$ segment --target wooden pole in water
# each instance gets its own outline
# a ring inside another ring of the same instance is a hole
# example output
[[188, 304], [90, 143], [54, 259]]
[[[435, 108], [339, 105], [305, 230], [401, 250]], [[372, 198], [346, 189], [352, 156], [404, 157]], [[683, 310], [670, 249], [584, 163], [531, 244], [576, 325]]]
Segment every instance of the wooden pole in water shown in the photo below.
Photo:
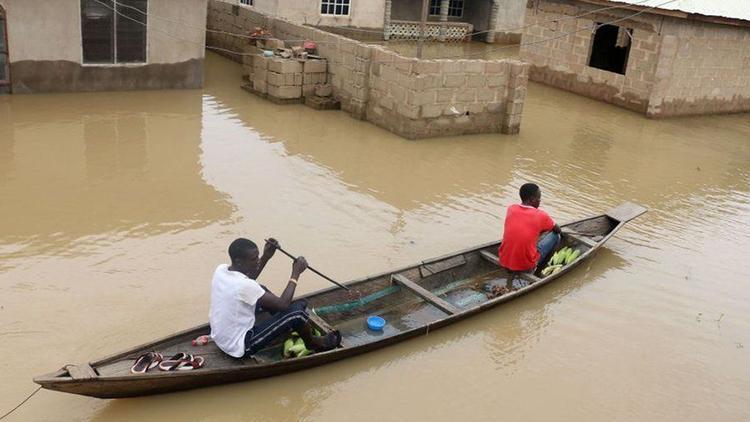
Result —
[[420, 25], [420, 30], [418, 43], [417, 50], [417, 58], [422, 58], [423, 48], [424, 41], [426, 33], [426, 26], [429, 7], [429, 0], [422, 0], [422, 5]]

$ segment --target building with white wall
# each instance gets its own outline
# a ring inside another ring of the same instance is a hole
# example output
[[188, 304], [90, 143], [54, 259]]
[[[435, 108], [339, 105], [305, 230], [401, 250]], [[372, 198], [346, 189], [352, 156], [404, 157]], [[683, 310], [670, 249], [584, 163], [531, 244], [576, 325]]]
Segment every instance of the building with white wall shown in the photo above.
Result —
[[[345, 32], [350, 31], [349, 35], [362, 39], [389, 39], [398, 38], [413, 39], [419, 35], [419, 25], [423, 0], [223, 0], [259, 12], [280, 17], [296, 23], [335, 29]], [[519, 40], [525, 12], [526, 0], [428, 0], [428, 17], [427, 38], [455, 40], [472, 38], [489, 42], [510, 42]]]
[[207, 0], [0, 0], [0, 88], [15, 93], [181, 88], [198, 88], [202, 86]]

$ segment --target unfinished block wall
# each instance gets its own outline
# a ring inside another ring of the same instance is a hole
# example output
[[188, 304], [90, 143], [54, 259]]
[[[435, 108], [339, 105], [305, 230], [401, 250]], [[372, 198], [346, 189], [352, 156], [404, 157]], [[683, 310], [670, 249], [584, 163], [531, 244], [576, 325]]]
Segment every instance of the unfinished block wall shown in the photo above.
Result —
[[[528, 4], [523, 42], [520, 52], [521, 59], [531, 64], [530, 79], [643, 113], [650, 117], [656, 117], [748, 111], [750, 107], [750, 25], [709, 23], [693, 19], [645, 13], [630, 17], [635, 11], [614, 9], [606, 11], [594, 12], [599, 6], [571, 0], [539, 0]], [[633, 29], [630, 50], [624, 75], [595, 68], [588, 65], [592, 46], [594, 24], [616, 21], [615, 25]], [[591, 13], [583, 18], [572, 18], [585, 13]]]
[[[341, 108], [356, 118], [364, 119], [404, 137], [413, 139], [444, 135], [496, 132], [512, 134], [519, 131], [528, 78], [528, 64], [513, 60], [422, 60], [401, 56], [380, 46], [370, 45], [314, 28], [271, 17], [218, 0], [211, 0], [209, 4], [208, 29], [239, 33], [249, 33], [257, 26], [266, 26], [276, 38], [298, 42], [309, 40], [317, 42], [319, 54], [327, 60], [328, 82], [333, 86], [333, 94], [341, 103]], [[208, 32], [207, 45], [242, 51], [247, 44], [247, 40], [235, 41], [231, 36]], [[240, 57], [234, 56], [235, 61], [243, 61]]]
[[664, 22], [662, 30], [663, 40], [660, 47], [658, 65], [655, 75], [655, 84], [649, 103], [648, 114], [656, 117], [746, 111], [750, 110], [750, 27], [741, 27], [701, 22], [690, 22], [679, 19], [669, 19]]
[[[521, 59], [531, 64], [530, 75], [531, 80], [557, 87], [643, 113], [647, 111], [649, 99], [654, 82], [654, 75], [657, 59], [659, 37], [656, 32], [655, 21], [639, 16], [635, 19], [624, 20], [615, 24], [633, 29], [627, 68], [624, 75], [588, 66], [593, 39], [593, 29], [597, 22], [611, 22], [634, 12], [613, 10], [602, 13], [596, 13], [575, 19], [570, 18], [589, 12], [601, 6], [589, 5], [573, 1], [562, 3], [542, 1], [537, 7], [527, 9], [526, 22], [520, 54]], [[557, 38], [552, 41], [542, 41]]]

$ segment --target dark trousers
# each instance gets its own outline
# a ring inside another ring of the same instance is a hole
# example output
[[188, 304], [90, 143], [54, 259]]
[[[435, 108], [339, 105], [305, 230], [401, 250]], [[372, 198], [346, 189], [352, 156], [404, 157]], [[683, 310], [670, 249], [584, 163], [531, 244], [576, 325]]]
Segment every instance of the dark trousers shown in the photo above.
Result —
[[[303, 300], [298, 300], [291, 303], [289, 307], [285, 310], [273, 313], [270, 318], [258, 323], [257, 320], [254, 327], [246, 333], [245, 340], [245, 356], [251, 355], [265, 347], [279, 336], [293, 330], [299, 330], [309, 321], [309, 316], [306, 311], [307, 303]], [[256, 310], [256, 317], [262, 310]]]

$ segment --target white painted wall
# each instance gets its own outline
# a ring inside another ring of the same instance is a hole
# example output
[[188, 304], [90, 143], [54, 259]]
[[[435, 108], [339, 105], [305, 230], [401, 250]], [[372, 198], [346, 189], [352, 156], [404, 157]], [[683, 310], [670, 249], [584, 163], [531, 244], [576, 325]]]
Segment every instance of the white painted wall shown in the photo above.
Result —
[[[25, 60], [63, 60], [82, 63], [80, 16], [80, 0], [0, 0], [0, 4], [6, 11], [10, 61], [15, 62]], [[204, 57], [204, 43], [207, 0], [149, 0], [149, 14], [147, 38], [149, 63], [175, 63]]]
[[[324, 15], [320, 14], [321, 4], [320, 0], [254, 0], [254, 5], [250, 8], [256, 11], [287, 19], [295, 23], [326, 26], [345, 26], [365, 28], [383, 28], [385, 0], [350, 0], [350, 14], [345, 16]], [[220, 0], [233, 4], [239, 4], [239, 0]]]

